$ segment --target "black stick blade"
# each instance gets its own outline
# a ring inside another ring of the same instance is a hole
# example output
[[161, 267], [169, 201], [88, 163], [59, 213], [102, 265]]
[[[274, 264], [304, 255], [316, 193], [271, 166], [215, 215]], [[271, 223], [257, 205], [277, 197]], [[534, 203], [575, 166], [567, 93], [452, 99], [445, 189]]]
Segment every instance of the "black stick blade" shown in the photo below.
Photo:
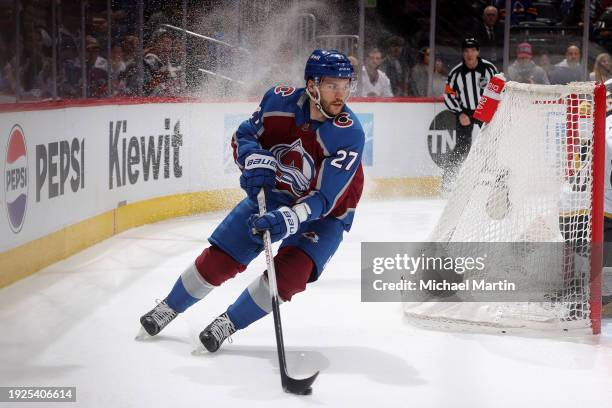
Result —
[[302, 379], [295, 379], [288, 376], [286, 372], [282, 373], [282, 378], [283, 388], [285, 392], [294, 394], [299, 395], [310, 395], [312, 392], [312, 385], [319, 373], [318, 370], [315, 374], [310, 377]]

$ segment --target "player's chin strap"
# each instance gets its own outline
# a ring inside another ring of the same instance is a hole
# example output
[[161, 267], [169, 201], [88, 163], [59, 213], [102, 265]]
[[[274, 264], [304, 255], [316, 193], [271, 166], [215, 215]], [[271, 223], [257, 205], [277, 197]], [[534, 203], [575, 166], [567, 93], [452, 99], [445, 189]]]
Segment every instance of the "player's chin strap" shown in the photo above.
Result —
[[334, 117], [327, 113], [320, 103], [320, 92], [319, 88], [317, 84], [315, 84], [314, 87], [317, 92], [316, 99], [309, 91], [307, 87], [306, 90], [305, 90], [310, 99], [315, 103], [315, 105], [322, 115], [329, 119], [333, 119]]
[[[321, 93], [319, 87], [319, 80], [315, 78], [314, 83], [314, 87], [317, 93], [316, 98], [310, 93], [307, 87], [306, 87], [305, 91], [309, 97], [315, 104], [317, 108], [321, 113], [323, 115], [328, 119], [332, 119], [336, 116], [328, 114], [324, 109], [321, 104], [320, 97]], [[347, 95], [343, 102], [345, 104], [350, 96], [350, 89]]]

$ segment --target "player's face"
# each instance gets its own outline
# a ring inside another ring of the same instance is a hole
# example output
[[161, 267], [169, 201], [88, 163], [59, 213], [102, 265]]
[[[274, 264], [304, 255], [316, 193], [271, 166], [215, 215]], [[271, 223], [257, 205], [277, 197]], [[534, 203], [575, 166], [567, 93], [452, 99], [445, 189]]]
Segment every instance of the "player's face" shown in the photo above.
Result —
[[349, 95], [350, 89], [350, 80], [347, 78], [333, 78], [323, 77], [319, 85], [319, 88], [321, 95], [320, 101], [323, 108], [326, 112], [334, 116], [340, 113]]

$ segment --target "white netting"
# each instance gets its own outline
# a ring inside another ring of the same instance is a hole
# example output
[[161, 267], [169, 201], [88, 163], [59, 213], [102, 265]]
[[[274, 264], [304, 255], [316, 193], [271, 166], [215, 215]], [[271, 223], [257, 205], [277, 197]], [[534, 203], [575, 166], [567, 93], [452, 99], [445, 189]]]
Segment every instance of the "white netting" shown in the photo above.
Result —
[[[460, 171], [446, 207], [429, 241], [458, 243], [497, 242], [559, 242], [543, 252], [525, 250], [525, 255], [512, 260], [520, 271], [520, 279], [550, 288], [550, 301], [534, 303], [416, 302], [405, 303], [404, 310], [411, 319], [429, 327], [458, 329], [479, 328], [585, 328], [590, 326], [589, 311], [589, 247], [591, 232], [589, 217], [591, 209], [594, 87], [594, 83], [576, 83], [565, 86], [528, 85], [510, 82], [506, 84], [497, 113], [474, 141], [471, 150]], [[544, 269], [557, 271], [543, 276], [538, 272]], [[456, 300], [470, 300], [458, 294]], [[478, 249], [471, 243], [470, 252]]]

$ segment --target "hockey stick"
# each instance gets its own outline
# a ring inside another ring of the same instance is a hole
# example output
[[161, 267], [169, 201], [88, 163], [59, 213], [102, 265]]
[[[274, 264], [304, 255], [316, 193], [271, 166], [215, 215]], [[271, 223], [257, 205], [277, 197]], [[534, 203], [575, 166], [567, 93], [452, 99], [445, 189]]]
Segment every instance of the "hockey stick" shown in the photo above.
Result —
[[[312, 390], [311, 385], [315, 380], [319, 373], [318, 371], [313, 375], [307, 378], [301, 379], [295, 379], [289, 376], [287, 372], [286, 362], [279, 305], [279, 298], [275, 272], [274, 260], [273, 258], [270, 231], [266, 230], [263, 234], [264, 249], [266, 258], [269, 283], [273, 314], [279, 364], [281, 376], [281, 383], [285, 392], [301, 395], [306, 395], [311, 394]], [[260, 217], [266, 213], [265, 193], [263, 187], [257, 195]]]

